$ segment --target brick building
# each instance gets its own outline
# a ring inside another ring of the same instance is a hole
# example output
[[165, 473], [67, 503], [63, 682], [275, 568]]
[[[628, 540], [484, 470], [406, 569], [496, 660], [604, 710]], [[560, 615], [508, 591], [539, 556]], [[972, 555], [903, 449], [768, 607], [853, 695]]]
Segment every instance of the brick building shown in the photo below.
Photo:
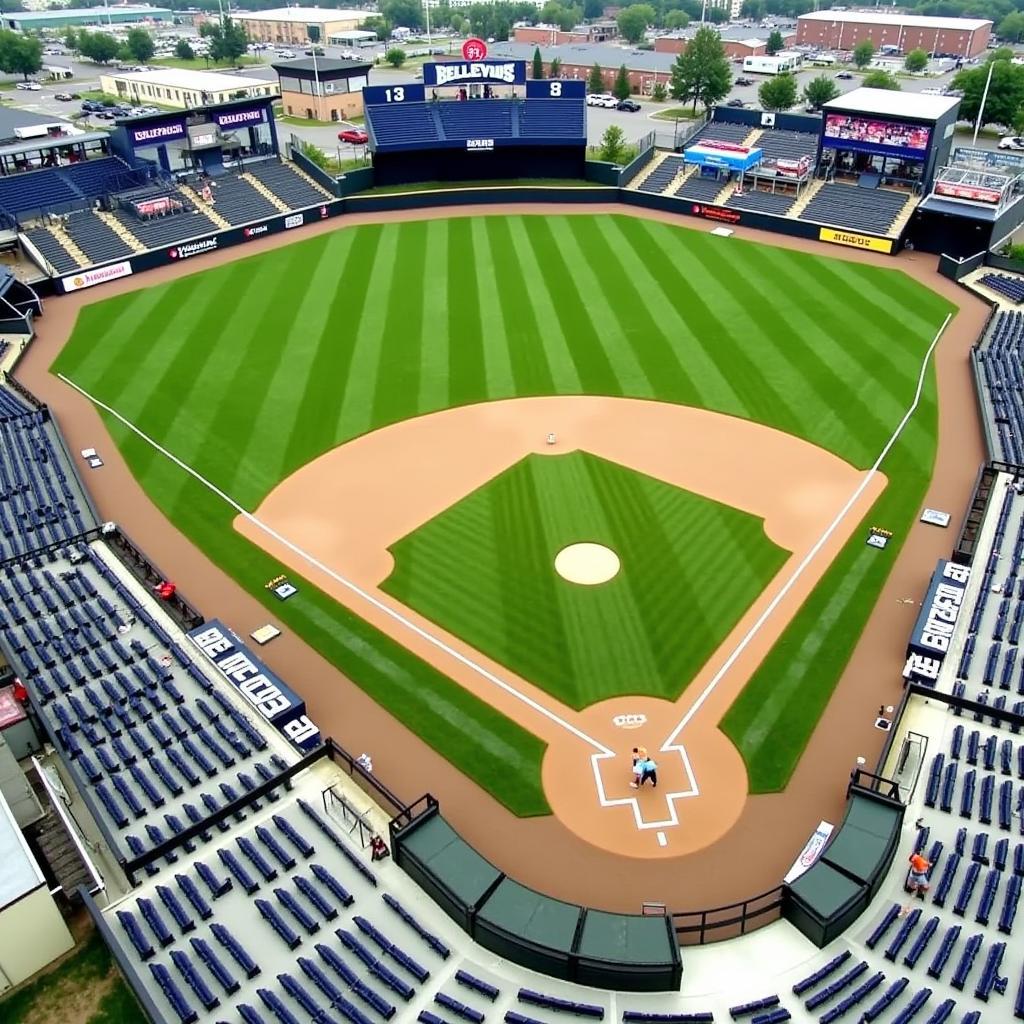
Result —
[[519, 26], [514, 29], [514, 42], [546, 46], [553, 46], [567, 44], [585, 44], [602, 43], [618, 38], [619, 34], [618, 25], [614, 22], [602, 22], [589, 25], [581, 25], [565, 32], [554, 25]]
[[356, 10], [309, 8], [305, 7], [290, 7], [258, 12], [235, 12], [234, 21], [246, 30], [250, 41], [293, 46], [306, 46], [311, 37], [310, 28], [318, 35], [321, 42], [325, 42], [330, 36], [356, 29], [369, 16], [369, 12]]
[[825, 49], [850, 50], [859, 42], [870, 40], [878, 50], [883, 46], [898, 46], [904, 54], [916, 49], [922, 49], [929, 53], [954, 55], [964, 58], [977, 56], [985, 51], [993, 26], [991, 21], [977, 19], [923, 16], [828, 10], [801, 15], [797, 21], [796, 43]]

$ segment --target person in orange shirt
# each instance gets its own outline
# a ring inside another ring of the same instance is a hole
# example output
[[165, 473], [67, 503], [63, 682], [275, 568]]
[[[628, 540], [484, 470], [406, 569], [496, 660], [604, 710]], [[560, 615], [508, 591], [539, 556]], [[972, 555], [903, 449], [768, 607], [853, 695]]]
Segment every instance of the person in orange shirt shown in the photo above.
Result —
[[909, 857], [910, 871], [907, 883], [907, 890], [912, 894], [918, 894], [923, 898], [929, 887], [928, 873], [932, 865], [922, 854], [915, 852]]

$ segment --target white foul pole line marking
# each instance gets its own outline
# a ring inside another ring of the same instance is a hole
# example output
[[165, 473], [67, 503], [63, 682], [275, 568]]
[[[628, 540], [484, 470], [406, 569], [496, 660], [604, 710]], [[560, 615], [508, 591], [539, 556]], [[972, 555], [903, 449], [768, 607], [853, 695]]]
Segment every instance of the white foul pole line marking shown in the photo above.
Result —
[[665, 753], [676, 751], [682, 759], [689, 789], [665, 794], [670, 816], [662, 821], [644, 822], [636, 796], [609, 800], [605, 793], [598, 762], [612, 755], [598, 753], [591, 756], [593, 774], [602, 806], [631, 805], [638, 830], [657, 829], [679, 825], [676, 800], [699, 795], [699, 788], [683, 743], [674, 742], [704, 704], [743, 652], [753, 640], [863, 494], [919, 405], [931, 356], [952, 317], [948, 313], [923, 357], [912, 402], [891, 436], [870, 468], [844, 505], [750, 628], [737, 644], [660, 748]]
[[615, 756], [613, 751], [552, 711], [432, 634], [331, 568], [246, 510], [226, 493], [148, 435], [113, 408], [92, 395], [62, 374], [57, 374], [59, 378], [96, 406], [107, 412], [144, 441], [204, 486], [256, 527], [283, 545], [306, 562], [412, 632], [560, 727], [596, 749], [602, 757]]

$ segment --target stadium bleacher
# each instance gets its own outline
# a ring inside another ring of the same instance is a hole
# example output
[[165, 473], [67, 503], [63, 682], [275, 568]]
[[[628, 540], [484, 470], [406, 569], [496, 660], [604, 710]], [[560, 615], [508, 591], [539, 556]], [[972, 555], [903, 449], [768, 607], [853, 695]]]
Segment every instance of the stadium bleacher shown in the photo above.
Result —
[[487, 101], [441, 102], [434, 104], [440, 118], [445, 139], [488, 138], [507, 138], [513, 134], [513, 109], [516, 105], [510, 100], [485, 100]]
[[1024, 278], [998, 273], [986, 273], [978, 279], [980, 284], [1003, 295], [1016, 304], [1020, 304], [1024, 299]]
[[260, 182], [291, 209], [297, 210], [320, 204], [331, 196], [299, 172], [291, 165], [278, 160], [269, 160], [246, 165], [246, 173]]
[[215, 212], [233, 225], [242, 224], [279, 215], [280, 211], [274, 204], [242, 177], [233, 174], [220, 176], [211, 182]]
[[424, 102], [405, 103], [366, 107], [366, 117], [378, 144], [387, 145], [414, 143], [425, 145], [442, 141], [442, 122], [432, 103]]
[[740, 194], [733, 193], [726, 202], [726, 206], [733, 208], [758, 212], [779, 216], [785, 216], [796, 202], [797, 197], [795, 192], [772, 192], [762, 189], [747, 189]]
[[533, 138], [544, 138], [581, 137], [586, 134], [585, 115], [585, 108], [578, 104], [568, 104], [558, 99], [533, 99], [527, 104], [523, 104], [519, 110], [519, 133], [522, 137]]
[[[1016, 464], [1024, 462], [1024, 322], [1024, 313], [1015, 311], [999, 311], [994, 317], [985, 336], [971, 353], [979, 383], [979, 394], [982, 413], [988, 424], [987, 432], [993, 447], [992, 457]], [[1020, 622], [1013, 618], [1014, 636], [1019, 636]]]
[[799, 219], [806, 220], [884, 235], [888, 234], [894, 222], [907, 203], [908, 194], [880, 188], [870, 189], [851, 185], [828, 183], [822, 186], [799, 215]]
[[99, 263], [126, 258], [134, 252], [131, 246], [90, 210], [68, 215], [62, 227], [92, 263]]
[[41, 254], [59, 274], [70, 273], [80, 268], [79, 263], [47, 227], [38, 226], [24, 231], [25, 235]]

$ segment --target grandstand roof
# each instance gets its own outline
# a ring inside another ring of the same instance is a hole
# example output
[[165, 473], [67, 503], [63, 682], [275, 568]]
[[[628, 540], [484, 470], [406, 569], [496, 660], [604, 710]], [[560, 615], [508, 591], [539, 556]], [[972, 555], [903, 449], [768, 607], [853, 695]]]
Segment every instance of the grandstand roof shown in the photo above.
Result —
[[[555, 46], [539, 46], [542, 56], [545, 61], [557, 56], [563, 64], [592, 66], [596, 62], [604, 67], [618, 67], [623, 64], [630, 70], [657, 72], [664, 73], [669, 72], [677, 57], [675, 53], [660, 53], [652, 51], [630, 51], [609, 44], [585, 44], [581, 43]], [[531, 60], [537, 46], [533, 43], [499, 42], [489, 46], [489, 57], [504, 57], [521, 60]]]
[[149, 17], [158, 14], [169, 17], [172, 13], [171, 9], [146, 5], [123, 5], [125, 6], [69, 8], [50, 8], [38, 11], [19, 11], [8, 15], [9, 19], [21, 23], [50, 21], [59, 16], [64, 18], [87, 17], [106, 18], [108, 13], [123, 16], [129, 14], [136, 14], [141, 18]]
[[808, 21], [825, 21], [833, 23], [871, 24], [900, 26], [929, 29], [949, 29], [967, 31], [974, 31], [993, 24], [990, 20], [950, 17], [933, 17], [927, 16], [877, 13], [873, 10], [869, 11], [844, 11], [828, 10], [808, 13], [799, 16], [799, 20]]
[[336, 9], [312, 7], [287, 7], [255, 12], [239, 12], [235, 15], [239, 20], [320, 24], [356, 20], [362, 23], [372, 12], [348, 9]]
[[926, 95], [925, 94], [859, 87], [823, 105], [823, 111], [850, 112], [897, 117], [907, 117], [925, 120], [935, 120], [960, 103], [960, 97]]
[[5, 798], [0, 792], [0, 861], [3, 865], [3, 870], [0, 874], [0, 910], [44, 884], [44, 878], [24, 839]]
[[288, 71], [301, 71], [316, 72], [322, 75], [329, 75], [334, 72], [354, 70], [360, 70], [372, 67], [372, 61], [366, 60], [338, 59], [319, 57], [314, 60], [313, 58], [302, 58], [276, 62], [271, 65], [277, 72]]

